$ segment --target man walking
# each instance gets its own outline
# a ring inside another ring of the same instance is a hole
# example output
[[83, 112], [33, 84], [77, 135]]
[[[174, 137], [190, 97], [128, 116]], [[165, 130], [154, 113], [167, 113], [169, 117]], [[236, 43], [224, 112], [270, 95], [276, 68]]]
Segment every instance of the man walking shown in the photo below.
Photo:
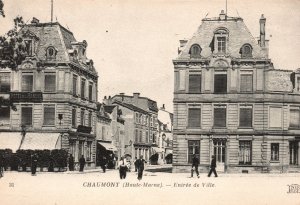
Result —
[[126, 178], [127, 166], [126, 158], [125, 157], [121, 157], [120, 161], [119, 162], [119, 169], [120, 179], [124, 179]]
[[4, 167], [4, 163], [5, 159], [3, 155], [0, 155], [0, 178], [3, 177]]
[[37, 161], [38, 161], [37, 156], [36, 154], [33, 154], [31, 160], [31, 172], [32, 176], [35, 176], [36, 175]]
[[210, 169], [208, 176], [209, 178], [211, 176], [212, 172], [214, 173], [215, 177], [219, 177], [218, 176], [215, 169], [216, 167], [216, 160], [214, 154], [212, 157]]
[[140, 157], [136, 162], [138, 173], [138, 180], [141, 180], [143, 175], [144, 165], [144, 163], [146, 163], [145, 159], [144, 161], [142, 154]]
[[200, 161], [199, 163], [199, 159], [195, 154], [193, 155], [192, 164], [191, 177], [193, 177], [194, 170], [196, 172], [198, 179], [200, 177], [199, 174], [198, 168]]
[[100, 162], [100, 165], [103, 171], [104, 174], [106, 171], [107, 162], [107, 158], [104, 156], [103, 156]]
[[85, 164], [85, 159], [83, 154], [79, 160], [80, 168], [80, 170], [78, 171], [83, 172]]

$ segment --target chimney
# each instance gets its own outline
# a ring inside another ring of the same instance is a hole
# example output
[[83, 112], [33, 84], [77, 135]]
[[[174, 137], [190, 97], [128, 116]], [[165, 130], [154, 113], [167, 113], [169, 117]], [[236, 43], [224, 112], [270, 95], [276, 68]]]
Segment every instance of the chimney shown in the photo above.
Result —
[[104, 96], [103, 103], [103, 104], [108, 105], [109, 105], [109, 104], [108, 100], [106, 96]]
[[121, 97], [121, 101], [123, 102], [124, 101], [124, 97], [125, 93], [120, 93]]
[[38, 19], [34, 17], [33, 18], [31, 22], [33, 24], [38, 24], [39, 23], [39, 19]]
[[180, 44], [180, 47], [178, 49], [178, 54], [182, 51], [186, 44], [187, 44], [188, 40], [184, 39], [185, 40], [179, 40]]
[[266, 17], [265, 19], [264, 14], [262, 14], [260, 20], [259, 19], [260, 27], [260, 47], [265, 47], [266, 43], [265, 45], [265, 29]]
[[220, 20], [226, 20], [226, 13], [225, 15], [224, 10], [221, 10], [221, 12], [219, 16]]
[[163, 104], [161, 108], [161, 110], [165, 110], [165, 104]]
[[136, 105], [138, 105], [138, 101], [140, 94], [141, 93], [135, 92], [137, 93], [133, 93], [133, 101], [134, 105], [138, 106]]

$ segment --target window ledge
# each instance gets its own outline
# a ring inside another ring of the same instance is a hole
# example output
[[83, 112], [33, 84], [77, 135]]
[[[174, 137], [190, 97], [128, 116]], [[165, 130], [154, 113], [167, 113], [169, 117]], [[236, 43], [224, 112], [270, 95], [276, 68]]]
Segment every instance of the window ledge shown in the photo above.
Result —
[[300, 127], [290, 127], [287, 129], [292, 130], [300, 130]]
[[42, 125], [42, 127], [55, 127], [55, 125]]
[[278, 160], [274, 161], [276, 160], [270, 160], [270, 163], [274, 163], [274, 164], [278, 163], [279, 165], [280, 161]]
[[244, 129], [253, 130], [253, 127], [238, 127], [238, 129]]

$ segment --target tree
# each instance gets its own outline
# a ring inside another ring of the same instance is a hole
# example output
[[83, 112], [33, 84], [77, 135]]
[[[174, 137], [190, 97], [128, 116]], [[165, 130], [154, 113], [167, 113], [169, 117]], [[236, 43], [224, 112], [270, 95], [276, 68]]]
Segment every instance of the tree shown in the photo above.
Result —
[[0, 36], [0, 68], [5, 68], [7, 67], [13, 69], [11, 70], [16, 70], [18, 66], [19, 65], [20, 65], [25, 58], [27, 53], [26, 49], [26, 45], [22, 38], [19, 34], [19, 30], [24, 26], [23, 18], [21, 17], [16, 17], [14, 20], [14, 28], [8, 31], [4, 36]]
[[2, 0], [0, 0], [0, 16], [1, 14], [4, 18], [5, 17], [4, 10], [3, 11], [4, 4]]

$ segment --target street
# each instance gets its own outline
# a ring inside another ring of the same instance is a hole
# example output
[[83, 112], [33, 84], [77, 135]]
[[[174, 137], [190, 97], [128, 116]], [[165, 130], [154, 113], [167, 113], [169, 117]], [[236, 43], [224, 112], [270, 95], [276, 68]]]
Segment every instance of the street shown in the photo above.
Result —
[[[0, 179], [1, 199], [1, 204], [58, 204], [117, 204], [120, 202], [123, 204], [244, 204], [300, 204], [300, 193], [288, 193], [290, 190], [290, 185], [300, 185], [300, 174], [296, 173], [282, 174], [224, 174], [220, 173], [218, 178], [213, 177], [208, 178], [206, 173], [200, 173], [200, 178], [195, 177], [191, 179], [189, 173], [173, 173], [145, 172], [142, 180], [138, 181], [136, 172], [128, 172], [126, 180], [120, 180], [118, 174], [118, 170], [109, 170], [105, 173], [95, 171], [83, 173], [76, 172], [54, 173], [37, 173], [37, 176], [31, 176], [29, 172], [5, 172], [4, 177]], [[296, 192], [300, 192], [299, 188]]]

